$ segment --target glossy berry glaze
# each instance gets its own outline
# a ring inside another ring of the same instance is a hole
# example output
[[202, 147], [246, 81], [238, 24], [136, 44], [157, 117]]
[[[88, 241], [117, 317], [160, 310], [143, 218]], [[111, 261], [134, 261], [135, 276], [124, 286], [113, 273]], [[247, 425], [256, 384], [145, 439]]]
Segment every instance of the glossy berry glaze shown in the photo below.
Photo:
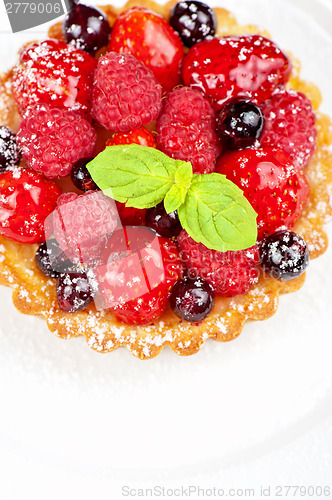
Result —
[[108, 44], [111, 29], [105, 14], [98, 8], [78, 3], [73, 5], [71, 9], [66, 16], [63, 23], [63, 29], [65, 41], [70, 44], [93, 55], [101, 48]]
[[44, 221], [55, 208], [61, 190], [53, 181], [46, 179], [33, 170], [22, 168], [15, 168], [17, 169], [4, 171], [0, 176], [0, 235], [17, 242], [30, 244], [39, 243], [45, 240]]
[[111, 138], [107, 141], [106, 146], [133, 144], [133, 143], [138, 144], [142, 146], [152, 147], [156, 147], [154, 136], [150, 131], [143, 126], [135, 129], [128, 132], [118, 133], [113, 134]]
[[199, 277], [189, 277], [187, 276], [177, 281], [173, 288], [170, 298], [170, 304], [173, 311], [178, 317], [184, 320], [192, 322], [198, 322], [203, 320], [211, 311], [214, 305], [214, 296], [212, 287], [203, 279]]
[[147, 8], [138, 6], [134, 6], [123, 11], [117, 18], [113, 27], [108, 50], [132, 55], [152, 71], [156, 79], [162, 86], [164, 90], [168, 92], [181, 82], [181, 66], [184, 54], [182, 41], [179, 35], [169, 24], [165, 18]]
[[89, 54], [70, 45], [61, 40], [47, 39], [40, 42], [36, 42], [28, 45], [20, 52], [19, 63], [14, 67], [12, 89], [14, 97], [20, 113], [23, 116], [28, 108], [36, 104], [47, 104], [52, 107], [72, 109], [81, 113], [90, 119], [93, 79], [96, 63], [95, 59]]
[[180, 35], [185, 46], [190, 47], [201, 41], [213, 38], [216, 32], [217, 22], [216, 16], [212, 8], [202, 2], [195, 0], [190, 1], [181, 1], [174, 5], [171, 12], [170, 20], [170, 24]]
[[309, 186], [307, 178], [302, 171], [295, 167], [292, 159], [281, 150], [275, 148], [265, 147], [256, 149], [250, 148], [237, 151], [229, 151], [220, 157], [217, 163], [216, 171], [224, 175], [241, 189], [258, 215], [257, 219], [258, 231], [258, 239], [261, 240], [266, 236], [273, 233], [283, 226], [292, 229], [300, 216], [309, 196]]
[[239, 96], [245, 96], [259, 104], [269, 98], [276, 88], [283, 86], [288, 81], [291, 71], [291, 64], [288, 58], [271, 40], [259, 35], [246, 35], [242, 36], [227, 36], [201, 42], [190, 49], [184, 60], [182, 67], [182, 74], [185, 85], [191, 85], [200, 90], [212, 100], [215, 109], [217, 112], [228, 99]]
[[60, 309], [66, 312], [75, 312], [86, 308], [91, 302], [93, 298], [93, 292], [86, 274], [77, 272], [61, 273], [57, 280], [56, 289], [57, 298]]
[[309, 252], [306, 244], [303, 238], [299, 235], [291, 231], [285, 230], [280, 230], [264, 240], [261, 245], [260, 252], [261, 264], [264, 272], [282, 281], [287, 281], [295, 278], [301, 275], [306, 269], [309, 263]]
[[264, 116], [260, 108], [249, 100], [241, 98], [236, 98], [227, 102], [220, 111], [217, 120], [217, 134], [222, 142], [227, 148], [235, 150], [242, 149], [254, 145], [256, 140], [260, 138], [264, 125]]
[[168, 238], [170, 238], [179, 234], [182, 228], [176, 211], [167, 214], [162, 201], [155, 207], [151, 208], [146, 211], [146, 225], [151, 228], [155, 230], [159, 235]]

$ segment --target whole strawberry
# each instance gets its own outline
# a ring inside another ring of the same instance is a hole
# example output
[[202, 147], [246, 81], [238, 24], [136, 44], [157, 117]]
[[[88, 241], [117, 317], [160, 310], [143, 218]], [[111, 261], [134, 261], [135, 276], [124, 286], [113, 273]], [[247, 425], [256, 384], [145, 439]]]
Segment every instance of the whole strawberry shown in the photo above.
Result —
[[283, 86], [287, 82], [291, 72], [291, 64], [288, 58], [271, 40], [259, 35], [247, 35], [243, 36], [226, 36], [222, 38], [215, 38], [209, 41], [203, 41], [191, 48], [184, 60], [182, 71], [183, 78], [185, 85], [190, 85], [200, 90], [213, 101], [215, 109], [219, 110], [224, 102], [230, 98], [238, 96], [245, 96], [259, 104], [269, 98], [277, 87]]
[[30, 109], [21, 122], [19, 131], [17, 135], [17, 142], [22, 151], [23, 156], [30, 167], [50, 178], [61, 177], [68, 175], [76, 162], [83, 158], [93, 156], [95, 149], [97, 137], [94, 129], [88, 121], [76, 112], [65, 109], [53, 108], [46, 105], [41, 106], [37, 105]]
[[158, 318], [165, 310], [168, 298], [175, 283], [181, 276], [183, 267], [175, 242], [161, 237], [147, 227], [127, 227], [116, 231], [111, 237], [103, 255], [105, 264], [97, 268], [95, 272], [100, 294], [95, 300], [98, 308], [110, 308], [118, 319], [129, 324], [147, 324]]
[[258, 149], [246, 149], [239, 151], [226, 153], [217, 162], [216, 171], [224, 175], [242, 189], [245, 195], [258, 215], [257, 219], [259, 240], [271, 234], [281, 227], [285, 226], [291, 230], [301, 214], [309, 195], [309, 186], [305, 174], [294, 165], [290, 157], [280, 150], [269, 147]]
[[177, 239], [180, 249], [181, 257], [188, 270], [188, 274], [193, 277], [199, 276], [209, 283], [212, 287], [216, 295], [229, 296], [246, 293], [258, 280], [259, 276], [259, 250], [257, 245], [245, 250], [222, 252], [208, 249], [206, 246], [193, 240], [185, 230], [182, 230]]
[[37, 173], [29, 169], [18, 168], [6, 171], [0, 174], [0, 234], [5, 237], [17, 242], [30, 244], [42, 242], [45, 238], [44, 226], [44, 222], [46, 218], [55, 208], [58, 198], [61, 193], [61, 189], [51, 181], [46, 179]]
[[292, 90], [283, 90], [275, 93], [262, 109], [265, 116], [265, 127], [260, 141], [262, 146], [271, 146], [281, 148], [301, 167], [305, 168], [313, 155], [315, 150], [316, 145], [317, 131], [315, 126], [316, 118], [310, 101], [303, 93]]
[[118, 211], [121, 222], [124, 226], [141, 226], [145, 225], [146, 209], [139, 209], [131, 207], [126, 207], [125, 203], [116, 202], [116, 206]]
[[58, 40], [49, 39], [44, 41], [31, 44], [21, 52], [19, 62], [14, 68], [13, 75], [12, 91], [21, 115], [30, 107], [38, 103], [45, 103], [53, 107], [65, 108], [79, 111], [83, 114], [89, 116], [91, 107], [91, 102], [93, 78], [96, 62], [89, 54]]
[[100, 255], [106, 244], [109, 237], [120, 223], [114, 201], [110, 198], [106, 196], [100, 191], [88, 191], [79, 196], [75, 193], [66, 193], [60, 196], [56, 209], [53, 214], [53, 227], [54, 235], [59, 244], [61, 249], [71, 261], [78, 262], [82, 264], [89, 264], [95, 261]]
[[113, 28], [109, 45], [109, 50], [132, 55], [143, 63], [151, 70], [165, 91], [170, 91], [176, 85], [180, 83], [181, 71], [181, 65], [183, 57], [183, 45], [178, 33], [174, 31], [167, 21], [161, 16], [144, 7], [139, 7], [135, 6], [123, 12], [118, 16]]
[[187, 87], [182, 87], [176, 89], [169, 94], [165, 100], [163, 108], [157, 122], [157, 143], [159, 149], [172, 158], [191, 162], [195, 173], [209, 173], [214, 170], [216, 158], [221, 154], [221, 147], [215, 131], [215, 121], [214, 112], [209, 102], [198, 90]]
[[127, 132], [155, 120], [158, 116], [161, 108], [161, 102], [162, 92], [161, 87], [150, 70], [131, 55], [110, 52], [99, 58], [94, 80], [92, 115], [99, 123], [112, 132]]
[[146, 128], [143, 126], [125, 133], [119, 133], [113, 134], [113, 136], [107, 141], [106, 146], [120, 145], [127, 144], [138, 144], [142, 146], [152, 147], [156, 147], [156, 143], [153, 134]]

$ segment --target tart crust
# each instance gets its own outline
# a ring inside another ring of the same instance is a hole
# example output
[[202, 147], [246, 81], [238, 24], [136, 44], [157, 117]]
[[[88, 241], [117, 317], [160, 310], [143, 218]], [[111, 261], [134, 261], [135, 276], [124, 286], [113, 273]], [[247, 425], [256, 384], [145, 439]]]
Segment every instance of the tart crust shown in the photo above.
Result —
[[[181, 321], [168, 308], [159, 320], [145, 326], [128, 326], [118, 321], [110, 311], [97, 311], [93, 304], [86, 310], [72, 314], [61, 311], [57, 305], [54, 281], [46, 278], [37, 270], [34, 260], [37, 245], [26, 245], [7, 240], [0, 236], [0, 283], [11, 287], [13, 292], [13, 303], [21, 313], [38, 316], [45, 319], [51, 332], [63, 339], [84, 335], [91, 349], [104, 353], [112, 351], [121, 346], [126, 346], [132, 354], [141, 359], [151, 358], [159, 354], [166, 344], [179, 355], [190, 355], [196, 353], [208, 338], [226, 342], [235, 338], [241, 333], [244, 323], [249, 320], [263, 320], [276, 313], [280, 294], [294, 292], [304, 284], [305, 275], [288, 282], [281, 282], [262, 274], [258, 283], [246, 294], [228, 298], [218, 297], [212, 314], [200, 324], [193, 324]], [[305, 239], [308, 245], [311, 258], [315, 258], [324, 253], [328, 243], [323, 225], [332, 217], [332, 153], [328, 150], [332, 144], [332, 127], [330, 119], [318, 110], [321, 102], [321, 96], [318, 88], [313, 84], [300, 79], [300, 63], [291, 56], [293, 64], [293, 73], [288, 84], [290, 88], [304, 92], [310, 99], [316, 112], [318, 135], [316, 152], [306, 171], [311, 190], [310, 198], [295, 228]], [[19, 118], [14, 101], [10, 93], [11, 72], [0, 76], [0, 124], [9, 126], [16, 131], [19, 123]], [[269, 36], [267, 32], [253, 25], [242, 26], [237, 23], [233, 15], [224, 9], [216, 7], [215, 11], [218, 19], [218, 35], [253, 33], [259, 33]], [[145, 6], [166, 17], [175, 1], [168, 2], [164, 7], [149, 0], [130, 0], [122, 9], [116, 9], [111, 6], [102, 6], [112, 26], [119, 12], [133, 5]], [[61, 23], [57, 23], [49, 29], [49, 37], [62, 39]]]

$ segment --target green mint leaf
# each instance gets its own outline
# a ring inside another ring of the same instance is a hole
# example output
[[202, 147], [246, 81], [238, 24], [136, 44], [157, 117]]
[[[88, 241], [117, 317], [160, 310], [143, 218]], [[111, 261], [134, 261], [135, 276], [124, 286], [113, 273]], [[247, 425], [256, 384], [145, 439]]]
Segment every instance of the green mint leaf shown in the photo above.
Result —
[[184, 162], [180, 160], [175, 160], [177, 165], [177, 169], [175, 175], [175, 180], [176, 184], [187, 190], [189, 189], [193, 177], [193, 173], [192, 166], [190, 162]]
[[178, 209], [184, 202], [186, 194], [191, 184], [192, 179], [193, 175], [192, 167], [190, 162], [184, 162], [179, 160], [175, 160], [177, 165], [177, 169], [175, 175], [175, 183], [165, 196], [164, 203], [165, 209], [168, 214]]
[[179, 218], [182, 226], [195, 241], [203, 243], [207, 248], [225, 252], [229, 250], [234, 251], [248, 248], [256, 243], [257, 235], [256, 213], [244, 196], [242, 190], [229, 180], [223, 174], [213, 173], [194, 176], [184, 202], [178, 209]]
[[179, 166], [177, 161], [170, 158], [157, 149], [133, 144], [128, 145], [114, 146], [109, 146], [92, 160], [87, 166], [89, 172], [92, 178], [99, 188], [107, 195], [120, 202], [124, 203], [128, 206], [138, 208], [149, 208], [154, 206], [161, 202], [165, 197], [167, 193], [175, 184], [175, 178], [176, 172]]
[[186, 196], [187, 190], [176, 184], [174, 184], [170, 190], [167, 193], [164, 200], [164, 205], [165, 209], [168, 214], [175, 211], [176, 210], [183, 204]]

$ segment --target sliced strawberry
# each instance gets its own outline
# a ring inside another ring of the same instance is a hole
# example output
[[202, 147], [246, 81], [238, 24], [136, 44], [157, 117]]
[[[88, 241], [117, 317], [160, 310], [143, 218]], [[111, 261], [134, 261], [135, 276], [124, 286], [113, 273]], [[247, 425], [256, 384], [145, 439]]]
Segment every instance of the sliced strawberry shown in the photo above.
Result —
[[7, 238], [23, 243], [39, 243], [45, 239], [45, 235], [44, 222], [46, 218], [54, 209], [56, 205], [57, 199], [61, 193], [61, 189], [54, 183], [31, 170], [18, 168], [18, 169], [7, 171], [0, 175], [0, 234]]
[[143, 126], [135, 129], [129, 132], [125, 133], [117, 133], [113, 134], [111, 138], [107, 141], [106, 146], [119, 145], [128, 144], [132, 144], [132, 143], [150, 147], [156, 147], [155, 139], [152, 133], [147, 129]]
[[86, 115], [90, 114], [92, 95], [93, 74], [97, 63], [89, 54], [59, 40], [48, 39], [44, 41], [30, 44], [21, 53], [18, 65], [14, 67], [12, 90], [21, 115], [32, 105], [46, 103], [53, 107], [66, 108], [80, 111]]
[[168, 298], [175, 283], [182, 275], [182, 263], [175, 243], [171, 240], [160, 237], [153, 231], [145, 227], [125, 227], [113, 233], [102, 257], [106, 263], [96, 269], [95, 274], [98, 284], [100, 296], [95, 298], [96, 303], [98, 308], [106, 307], [112, 310], [118, 319], [129, 324], [147, 324], [158, 318], [165, 310]]
[[156, 78], [163, 87], [164, 91], [169, 91], [176, 85], [180, 83], [181, 64], [184, 55], [182, 42], [178, 34], [163, 17], [144, 7], [139, 7], [135, 6], [121, 13], [114, 24], [108, 49], [112, 51], [126, 53], [132, 55], [145, 64], [148, 68], [152, 70]]
[[221, 38], [217, 38], [199, 43], [190, 49], [184, 60], [182, 71], [183, 78], [185, 85], [190, 85], [201, 90], [204, 94], [212, 99], [215, 109], [219, 110], [224, 102], [230, 98], [237, 96], [247, 96], [257, 103], [261, 103], [270, 97], [276, 88], [282, 86], [288, 81], [291, 71], [291, 64], [288, 58], [271, 40], [259, 35], [247, 35], [245, 36], [228, 36]]
[[245, 195], [258, 215], [257, 221], [260, 239], [275, 232], [279, 228], [285, 226], [291, 230], [301, 214], [309, 195], [309, 186], [305, 174], [294, 165], [290, 157], [280, 150], [269, 147], [258, 149], [246, 149], [234, 152], [229, 152], [221, 156], [217, 162], [216, 171], [224, 175], [242, 189]]

